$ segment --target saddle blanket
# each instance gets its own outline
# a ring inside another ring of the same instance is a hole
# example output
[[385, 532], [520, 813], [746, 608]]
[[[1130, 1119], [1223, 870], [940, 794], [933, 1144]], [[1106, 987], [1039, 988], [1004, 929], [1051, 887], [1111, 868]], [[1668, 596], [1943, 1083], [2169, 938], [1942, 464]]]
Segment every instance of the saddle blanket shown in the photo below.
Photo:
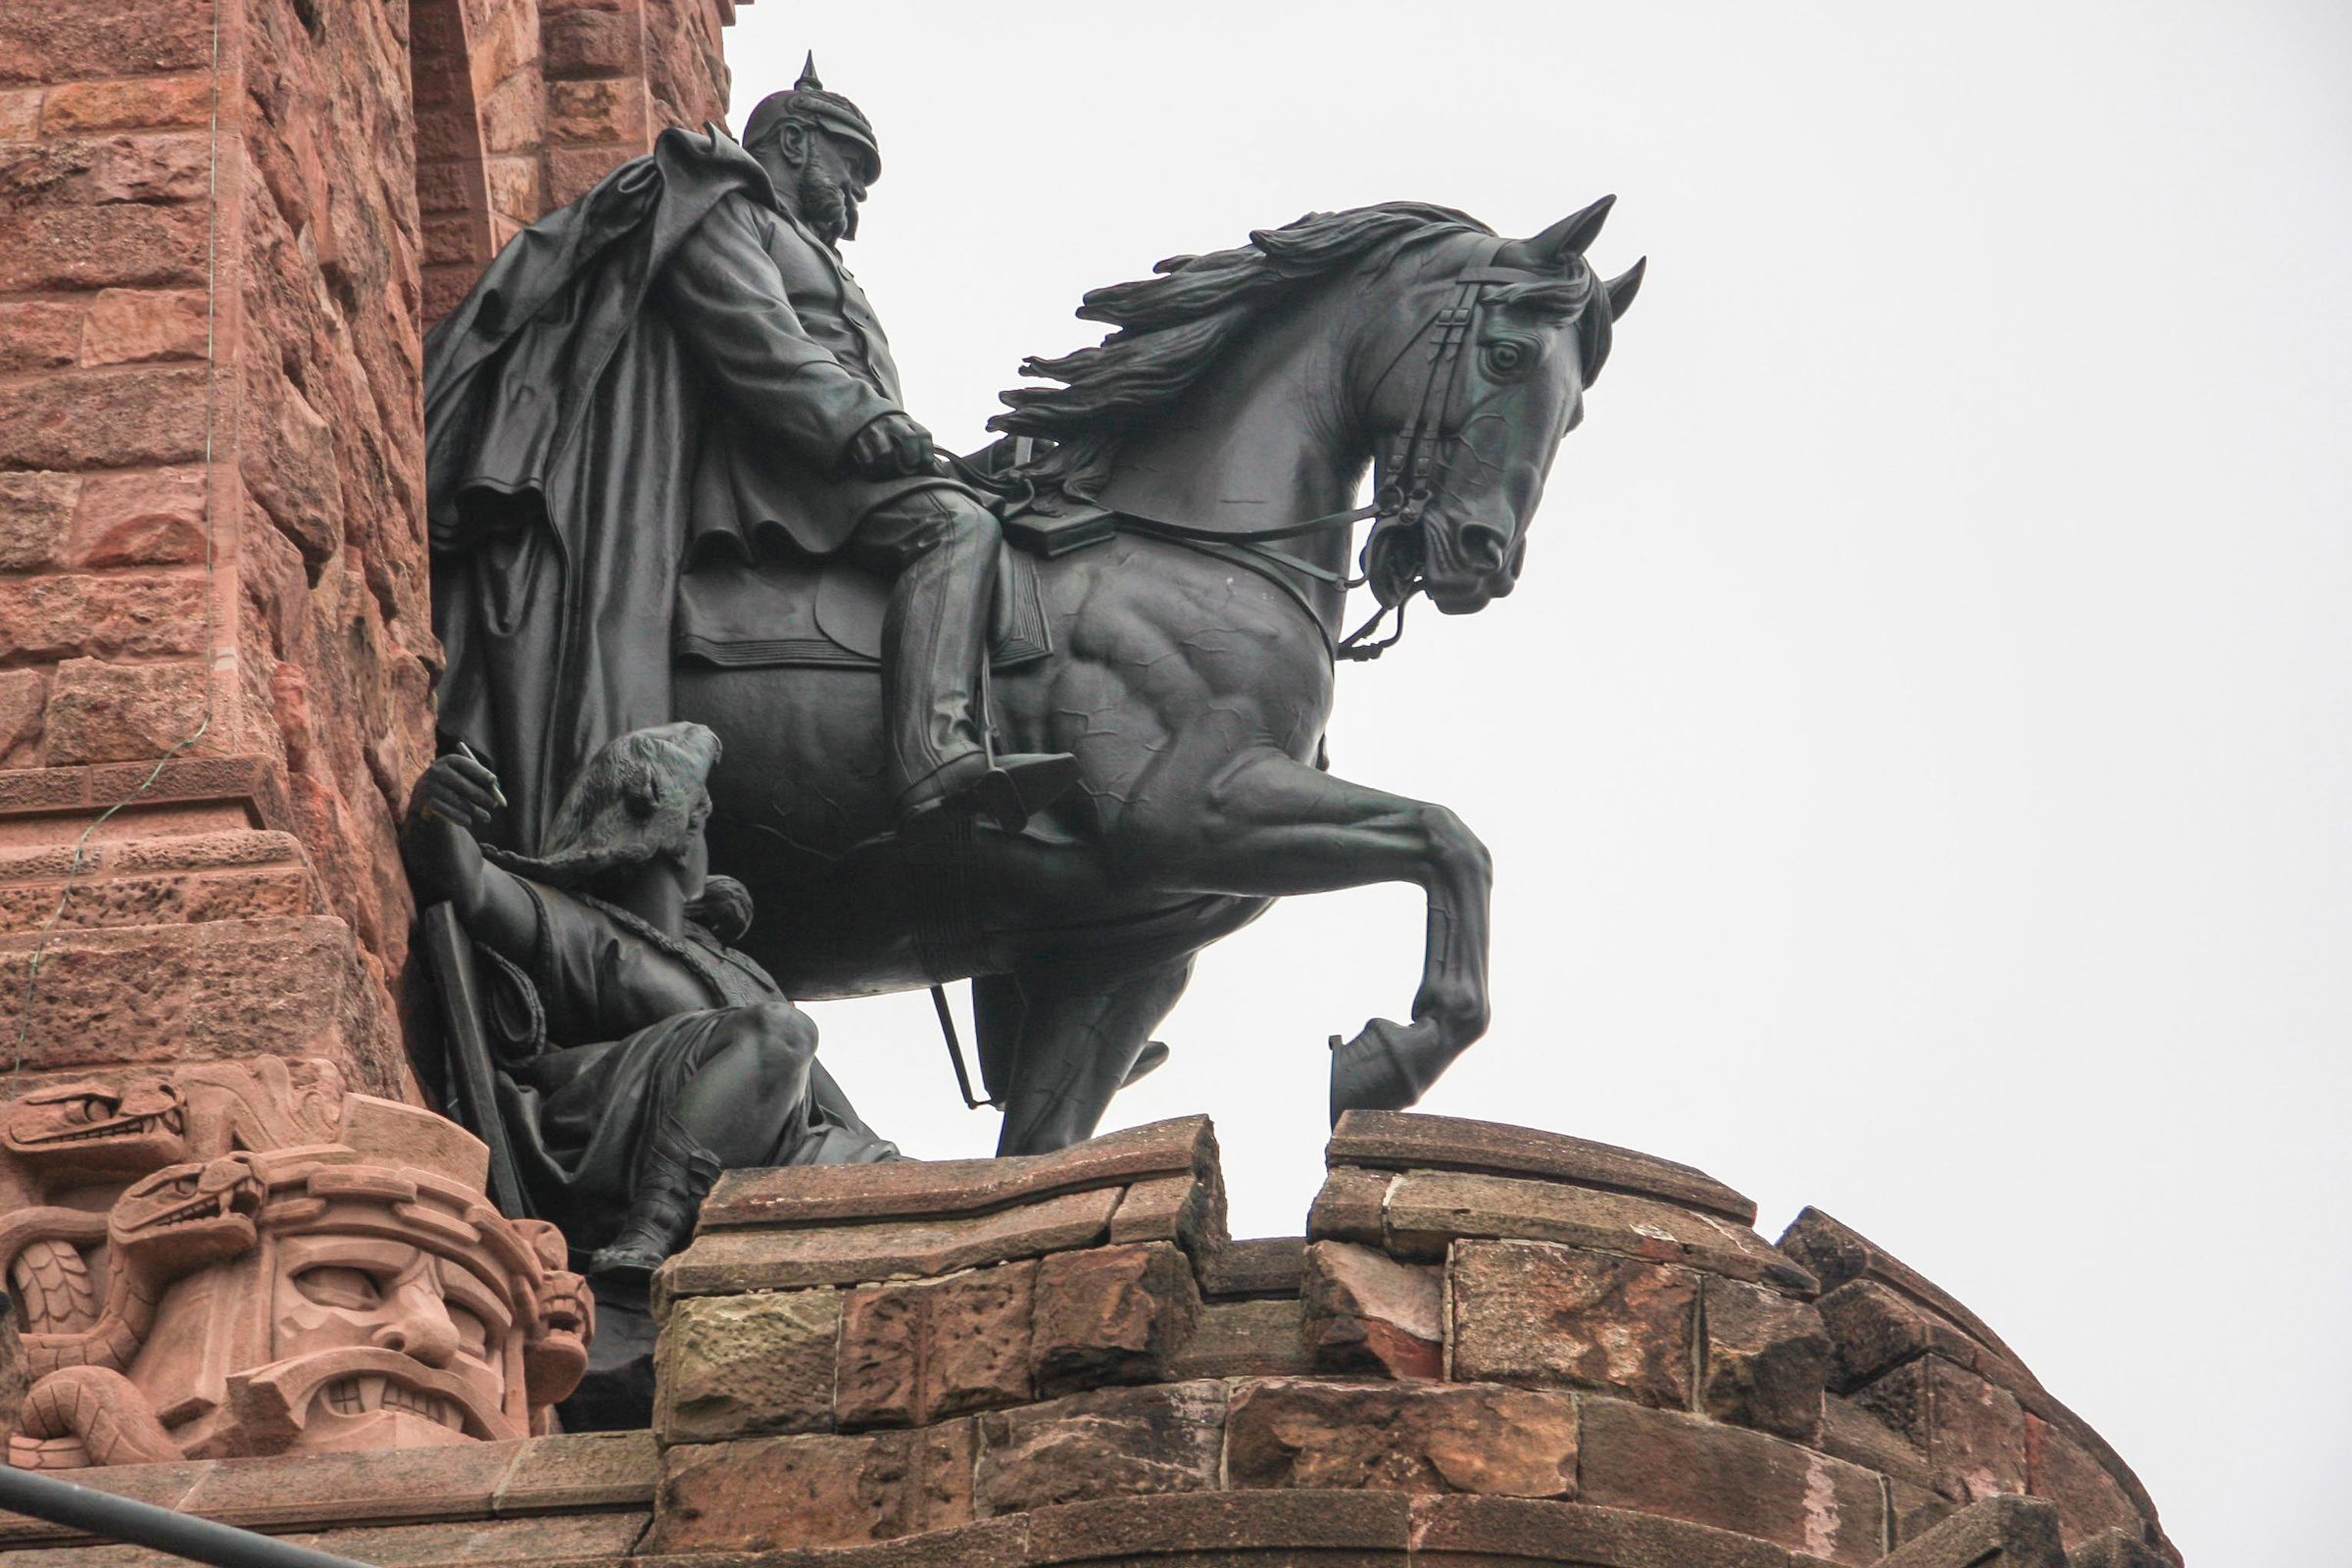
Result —
[[[673, 657], [679, 662], [726, 667], [793, 666], [878, 667], [889, 584], [879, 576], [841, 559], [781, 559], [748, 563], [722, 558], [701, 561], [681, 577], [673, 630]], [[1035, 557], [1009, 549], [1001, 554], [990, 662], [997, 669], [1010, 668], [1045, 657], [1053, 651], [1052, 632], [1043, 610]]]

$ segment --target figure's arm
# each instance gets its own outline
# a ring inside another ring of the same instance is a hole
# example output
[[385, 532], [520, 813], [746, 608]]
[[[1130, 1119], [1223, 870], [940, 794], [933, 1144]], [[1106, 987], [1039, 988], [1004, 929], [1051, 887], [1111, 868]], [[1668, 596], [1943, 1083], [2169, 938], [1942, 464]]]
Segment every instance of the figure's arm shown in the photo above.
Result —
[[902, 449], [910, 444], [900, 427], [921, 427], [808, 334], [792, 308], [781, 272], [759, 236], [745, 202], [722, 199], [679, 245], [654, 286], [662, 309], [736, 417], [782, 440], [820, 469], [854, 466], [870, 473], [883, 459], [888, 472], [901, 471]]
[[503, 800], [492, 770], [468, 757], [443, 756], [426, 768], [413, 795], [402, 849], [418, 903], [451, 902], [467, 932], [518, 965], [530, 962], [536, 945], [538, 919], [535, 905], [514, 876], [486, 860], [473, 834]]

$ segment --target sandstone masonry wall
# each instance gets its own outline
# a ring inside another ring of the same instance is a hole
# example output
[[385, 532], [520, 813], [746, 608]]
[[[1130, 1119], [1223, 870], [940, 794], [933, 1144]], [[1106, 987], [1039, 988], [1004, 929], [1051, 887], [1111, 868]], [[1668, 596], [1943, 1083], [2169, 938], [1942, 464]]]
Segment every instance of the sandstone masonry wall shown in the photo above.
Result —
[[396, 851], [397, 816], [432, 747], [429, 692], [435, 665], [422, 520], [421, 335], [513, 233], [650, 143], [659, 124], [719, 118], [727, 90], [717, 46], [723, 0], [0, 0], [0, 1041], [12, 1068], [57, 1073], [102, 1063], [273, 1052], [329, 1056], [365, 1091], [415, 1095], [400, 1033], [412, 908]]

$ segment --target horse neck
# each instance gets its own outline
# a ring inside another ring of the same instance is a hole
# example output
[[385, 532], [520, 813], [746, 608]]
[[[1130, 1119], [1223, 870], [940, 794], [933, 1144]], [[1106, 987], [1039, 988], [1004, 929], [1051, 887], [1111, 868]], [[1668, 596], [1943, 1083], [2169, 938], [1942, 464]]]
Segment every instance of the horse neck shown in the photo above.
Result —
[[[1348, 288], [1327, 288], [1301, 300], [1277, 303], [1247, 327], [1244, 341], [1149, 431], [1133, 433], [1123, 442], [1100, 498], [1110, 508], [1165, 521], [1237, 531], [1271, 528], [1350, 509], [1368, 461], [1368, 448], [1346, 398]], [[1283, 541], [1275, 547], [1329, 571], [1344, 573], [1349, 558], [1351, 529], [1336, 527]], [[1345, 594], [1316, 581], [1308, 594], [1327, 627], [1337, 627]]]

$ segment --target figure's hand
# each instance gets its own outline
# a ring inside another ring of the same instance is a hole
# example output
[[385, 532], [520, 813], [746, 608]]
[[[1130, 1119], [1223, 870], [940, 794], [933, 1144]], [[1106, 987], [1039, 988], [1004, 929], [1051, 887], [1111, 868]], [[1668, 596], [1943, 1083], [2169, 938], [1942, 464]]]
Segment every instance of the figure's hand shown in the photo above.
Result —
[[412, 829], [437, 818], [473, 835], [489, 823], [493, 810], [506, 804], [494, 773], [486, 765], [466, 755], [446, 755], [437, 759], [420, 777], [411, 799], [410, 817]]
[[931, 471], [934, 461], [933, 439], [928, 430], [905, 413], [895, 412], [878, 416], [860, 428], [850, 442], [848, 457], [853, 468], [868, 479], [883, 479]]

